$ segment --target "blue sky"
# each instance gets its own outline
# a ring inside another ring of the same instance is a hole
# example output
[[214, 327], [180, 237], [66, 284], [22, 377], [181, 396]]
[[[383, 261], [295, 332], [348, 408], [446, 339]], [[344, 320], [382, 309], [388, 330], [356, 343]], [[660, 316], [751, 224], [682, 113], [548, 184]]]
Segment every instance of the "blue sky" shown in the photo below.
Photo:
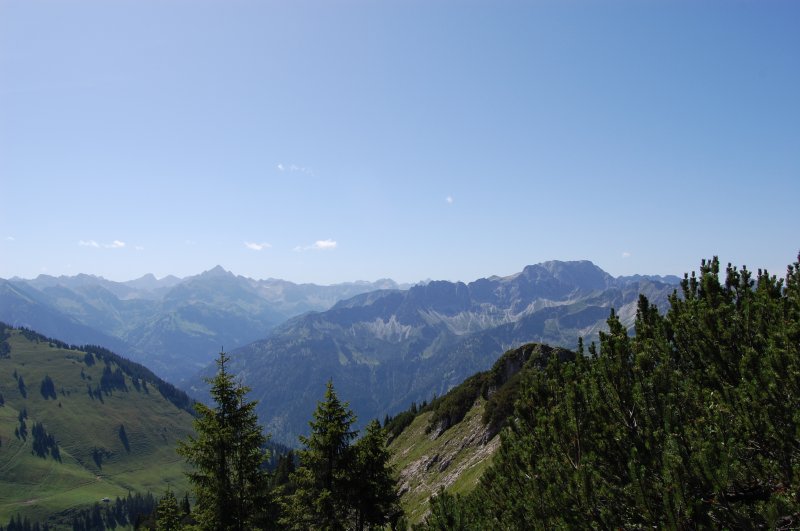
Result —
[[323, 1], [157, 0], [74, 1], [0, 0], [0, 277], [90, 273], [121, 281], [147, 274], [188, 276], [219, 265], [245, 276], [323, 283], [389, 277], [402, 282], [429, 278], [467, 281], [494, 274], [507, 275], [539, 261], [589, 259], [612, 274], [683, 274], [709, 256], [782, 274], [800, 249], [800, 30], [800, 2], [717, 1]]

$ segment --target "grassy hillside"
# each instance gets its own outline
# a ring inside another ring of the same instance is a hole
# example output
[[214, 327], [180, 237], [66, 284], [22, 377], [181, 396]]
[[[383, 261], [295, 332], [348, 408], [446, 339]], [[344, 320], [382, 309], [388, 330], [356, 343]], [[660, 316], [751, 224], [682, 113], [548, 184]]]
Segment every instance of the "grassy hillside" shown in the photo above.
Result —
[[[187, 405], [179, 393], [167, 386], [142, 367], [100, 349], [92, 355], [24, 330], [16, 330], [0, 325], [0, 391], [3, 403], [0, 407], [0, 526], [15, 514], [41, 521], [68, 510], [93, 504], [105, 498], [125, 497], [130, 492], [152, 492], [159, 496], [169, 484], [179, 494], [186, 490], [185, 465], [175, 452], [176, 441], [191, 433], [191, 414], [175, 405]], [[44, 427], [45, 437], [34, 435], [34, 427]], [[58, 444], [48, 446], [47, 436]]]
[[442, 487], [451, 492], [467, 493], [476, 486], [477, 482], [499, 444], [498, 434], [486, 441], [487, 428], [482, 421], [485, 400], [479, 399], [467, 413], [463, 420], [436, 438], [425, 431], [433, 414], [430, 410], [417, 415], [412, 422], [390, 445], [392, 456], [391, 464], [399, 473], [399, 485], [401, 496], [401, 505], [410, 523], [418, 523], [428, 511], [428, 498]]
[[520, 383], [527, 372], [541, 369], [554, 358], [561, 362], [575, 357], [571, 351], [539, 344], [528, 344], [504, 354], [490, 370], [477, 373], [441, 397], [436, 398], [419, 409], [415, 406], [385, 422], [390, 439], [391, 464], [398, 472], [402, 506], [410, 524], [420, 522], [429, 511], [428, 498], [443, 488], [452, 494], [466, 494], [477, 486], [480, 478], [500, 444], [499, 432], [511, 414], [520, 388]]

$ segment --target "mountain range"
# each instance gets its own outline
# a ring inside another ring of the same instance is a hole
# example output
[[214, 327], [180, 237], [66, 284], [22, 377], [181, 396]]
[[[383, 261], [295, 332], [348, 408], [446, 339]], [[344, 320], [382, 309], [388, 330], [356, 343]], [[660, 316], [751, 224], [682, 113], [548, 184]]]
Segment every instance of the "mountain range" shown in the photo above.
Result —
[[330, 378], [364, 422], [405, 409], [411, 403], [443, 394], [471, 374], [489, 367], [505, 350], [533, 341], [574, 349], [580, 336], [588, 342], [597, 338], [612, 307], [627, 326], [633, 323], [639, 292], [662, 308], [680, 280], [676, 277], [638, 276], [613, 277], [589, 261], [553, 261], [529, 266], [511, 276], [482, 278], [469, 283], [438, 281], [402, 286], [390, 280], [320, 286], [275, 279], [257, 280], [233, 274], [219, 266], [198, 275], [184, 278], [146, 276], [124, 283], [89, 275], [0, 280], [0, 321], [30, 328], [72, 344], [99, 344], [149, 367], [160, 376], [203, 398], [203, 377], [213, 373], [213, 356], [223, 347], [233, 355], [231, 368], [254, 393], [262, 422], [278, 442], [294, 446]]
[[390, 280], [345, 283], [327, 286], [294, 283], [277, 279], [256, 280], [236, 275], [218, 266], [201, 274], [180, 279], [172, 275], [158, 280], [152, 274], [126, 282], [117, 282], [91, 275], [62, 276], [58, 277], [42, 275], [34, 279], [0, 279], [0, 320], [15, 326], [27, 327], [69, 343], [102, 345], [149, 367], [163, 378], [177, 384], [209, 363], [222, 347], [235, 348], [267, 336], [274, 327], [292, 317], [311, 311], [327, 310], [339, 300], [379, 289], [405, 288]]
[[[307, 422], [329, 379], [334, 381], [338, 391], [360, 417], [358, 428], [370, 420], [405, 409], [413, 401], [419, 402], [443, 394], [475, 372], [487, 369], [504, 351], [532, 341], [574, 349], [580, 336], [587, 342], [597, 339], [613, 307], [625, 325], [633, 325], [639, 293], [645, 294], [651, 302], [664, 309], [679, 280], [675, 277], [613, 277], [589, 261], [564, 262], [553, 261], [525, 267], [520, 273], [506, 277], [483, 278], [470, 283], [434, 281], [405, 290], [385, 289], [364, 293], [339, 302], [327, 311], [296, 316], [273, 330], [267, 337], [231, 352], [230, 370], [252, 389], [261, 421], [279, 442], [296, 446], [298, 435], [307, 433]], [[192, 384], [195, 392], [204, 388], [199, 376]]]

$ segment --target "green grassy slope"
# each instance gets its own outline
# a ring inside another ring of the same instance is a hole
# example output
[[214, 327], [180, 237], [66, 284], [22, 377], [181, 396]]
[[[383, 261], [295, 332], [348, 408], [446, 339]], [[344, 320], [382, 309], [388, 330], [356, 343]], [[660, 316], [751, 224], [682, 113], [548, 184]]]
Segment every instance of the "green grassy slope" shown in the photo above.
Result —
[[401, 494], [401, 505], [410, 523], [419, 523], [428, 511], [428, 498], [442, 487], [453, 493], [466, 493], [474, 488], [499, 444], [499, 434], [486, 441], [488, 432], [482, 420], [485, 402], [481, 397], [461, 421], [437, 437], [425, 431], [433, 412], [428, 411], [420, 414], [413, 421], [390, 445], [392, 455], [391, 464], [399, 473], [399, 487]]
[[[163, 397], [153, 381], [148, 385], [124, 372], [124, 386], [100, 390], [104, 369], [114, 372], [120, 369], [117, 363], [94, 356], [94, 363], [82, 352], [61, 347], [16, 330], [6, 329], [9, 353], [0, 358], [0, 391], [5, 402], [0, 407], [0, 523], [6, 523], [10, 516], [18, 513], [35, 521], [43, 521], [52, 515], [95, 503], [103, 498], [125, 497], [129, 492], [152, 492], [159, 496], [169, 484], [178, 493], [186, 490], [185, 465], [175, 452], [176, 442], [191, 433], [191, 415]], [[35, 423], [41, 423], [58, 443], [60, 461], [49, 453], [44, 458], [35, 454], [32, 430]], [[47, 375], [52, 381], [56, 397], [42, 395], [41, 385]], [[19, 418], [23, 410], [26, 414], [27, 438], [18, 433], [21, 427]], [[20, 379], [25, 383], [26, 393], [21, 392]], [[89, 388], [96, 391], [90, 397]]]
[[386, 425], [390, 438], [391, 464], [398, 473], [402, 507], [410, 523], [419, 523], [429, 511], [428, 498], [442, 488], [453, 494], [465, 494], [474, 488], [500, 444], [499, 432], [513, 413], [513, 406], [522, 380], [528, 372], [540, 370], [554, 359], [563, 361], [574, 358], [575, 353], [564, 349], [533, 343], [506, 352], [488, 371], [477, 373], [418, 411], [415, 406], [391, 419]]

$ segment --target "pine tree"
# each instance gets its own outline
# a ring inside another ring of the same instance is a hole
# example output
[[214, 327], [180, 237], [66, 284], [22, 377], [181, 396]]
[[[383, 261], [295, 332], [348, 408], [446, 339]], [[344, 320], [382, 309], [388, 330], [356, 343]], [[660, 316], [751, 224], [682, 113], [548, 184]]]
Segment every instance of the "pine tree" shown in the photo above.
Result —
[[354, 445], [355, 461], [351, 475], [352, 503], [356, 511], [355, 529], [360, 530], [373, 526], [382, 527], [400, 515], [397, 487], [389, 462], [390, 454], [388, 450], [386, 433], [377, 420], [373, 420], [367, 425], [365, 435]]
[[180, 506], [181, 512], [185, 515], [189, 515], [191, 511], [190, 503], [189, 500], [188, 493], [186, 493], [181, 501]]
[[348, 404], [340, 402], [332, 384], [329, 380], [324, 401], [319, 402], [310, 422], [311, 433], [309, 437], [300, 436], [300, 440], [306, 449], [299, 452], [300, 466], [291, 476], [296, 491], [284, 502], [284, 512], [281, 523], [291, 529], [324, 529], [335, 530], [347, 528], [352, 514], [351, 506], [352, 478], [350, 472], [354, 462], [354, 454], [350, 443], [358, 434], [350, 428], [356, 419]]
[[159, 502], [156, 511], [156, 531], [176, 531], [181, 528], [181, 519], [180, 512], [177, 501], [172, 490], [168, 487], [166, 492]]
[[218, 369], [216, 376], [207, 380], [211, 387], [211, 395], [216, 405], [214, 409], [199, 403], [195, 406], [198, 415], [194, 422], [196, 437], [190, 436], [188, 441], [179, 443], [178, 452], [195, 468], [188, 476], [194, 487], [196, 502], [195, 509], [196, 517], [202, 529], [212, 531], [253, 529], [265, 526], [260, 509], [267, 506], [268, 486], [264, 465], [267, 458], [264, 448], [267, 440], [258, 424], [255, 409], [257, 402], [246, 402], [245, 397], [250, 389], [235, 383], [232, 376], [225, 368], [230, 358], [221, 351], [217, 361]]

